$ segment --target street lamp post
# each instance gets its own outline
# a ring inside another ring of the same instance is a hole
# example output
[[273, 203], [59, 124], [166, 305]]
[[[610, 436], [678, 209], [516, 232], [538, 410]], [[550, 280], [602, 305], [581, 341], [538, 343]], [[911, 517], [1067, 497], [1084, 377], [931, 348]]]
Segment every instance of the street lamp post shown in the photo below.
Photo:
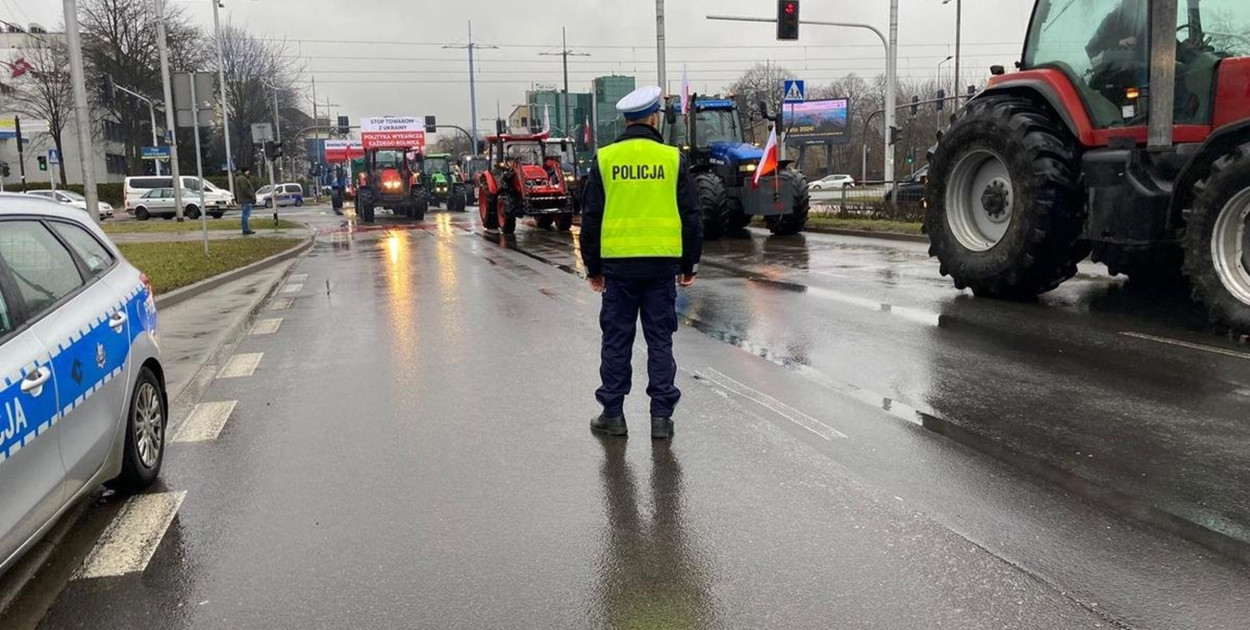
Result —
[[467, 49], [468, 53], [470, 95], [471, 123], [473, 145], [471, 149], [471, 154], [476, 154], [478, 150], [478, 133], [477, 124], [478, 120], [476, 102], [475, 79], [474, 50], [479, 49], [497, 49], [497, 46], [489, 45], [485, 46], [475, 43], [472, 36], [472, 24], [469, 20], [468, 27], [468, 42], [464, 45], [451, 45], [443, 46], [444, 49]]
[[[953, 96], [959, 97], [964, 90], [960, 83], [961, 32], [962, 0], [955, 0], [956, 12], [955, 46], [954, 61], [954, 88]], [[943, 0], [943, 4], [948, 4], [952, 0]], [[957, 108], [960, 101], [956, 100], [955, 104]]]
[[[938, 89], [941, 89], [942, 85], [941, 76], [941, 70], [943, 65], [953, 59], [953, 56], [949, 55], [937, 64], [937, 78], [936, 80]], [[957, 92], [953, 94], [957, 96]]]
[[[548, 52], [540, 53], [540, 56], [553, 56], [558, 55], [563, 57], [563, 110], [561, 118], [564, 132], [561, 137], [566, 137], [571, 126], [570, 121], [569, 87], [568, 70], [568, 56], [591, 56], [587, 53], [575, 52], [569, 50], [567, 46], [567, 39], [566, 28], [562, 28], [562, 50], [558, 53], [552, 53]], [[574, 152], [576, 155], [576, 148]]]
[[225, 78], [224, 71], [224, 59], [218, 8], [223, 6], [220, 0], [209, 0], [212, 2], [215, 34], [216, 49], [219, 79], [224, 143], [226, 157], [227, 179], [232, 198], [235, 194], [235, 187], [234, 178], [231, 174], [234, 168], [231, 143]]
[[184, 218], [184, 209], [182, 199], [182, 188], [180, 176], [179, 157], [176, 139], [176, 125], [172, 91], [164, 14], [165, 0], [155, 0], [157, 27], [158, 31], [157, 36], [165, 104], [166, 126], [167, 140], [170, 147], [170, 163], [175, 203], [175, 217], [178, 222], [182, 222]]
[[[122, 86], [114, 84], [114, 89], [129, 95], [146, 103], [149, 107], [152, 142], [152, 146], [155, 147], [159, 145], [155, 114], [154, 102], [150, 99], [139, 94]], [[154, 160], [155, 175], [160, 176], [161, 174], [160, 160]]]
[[63, 6], [73, 94], [74, 99], [75, 121], [78, 129], [77, 133], [87, 210], [92, 220], [99, 224], [98, 199], [94, 170], [94, 156], [88, 131], [91, 127], [87, 98], [84, 67], [76, 0], [64, 0]]

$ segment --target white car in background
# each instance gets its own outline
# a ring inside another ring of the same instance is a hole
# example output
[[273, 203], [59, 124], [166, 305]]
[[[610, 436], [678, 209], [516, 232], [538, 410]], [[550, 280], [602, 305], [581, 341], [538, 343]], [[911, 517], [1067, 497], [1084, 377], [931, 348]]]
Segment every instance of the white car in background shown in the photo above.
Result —
[[[86, 198], [82, 195], [72, 191], [64, 190], [31, 190], [24, 194], [50, 199], [79, 209], [85, 212], [87, 208]], [[99, 215], [100, 219], [114, 218], [114, 208], [109, 204], [101, 200], [98, 203]]]
[[810, 190], [841, 189], [847, 186], [855, 186], [855, 180], [848, 174], [833, 174], [812, 182], [808, 186]]
[[304, 202], [304, 194], [302, 186], [297, 183], [276, 184], [277, 194], [273, 195], [271, 191], [273, 187], [266, 185], [257, 190], [256, 196], [257, 200], [256, 205], [268, 208], [273, 207], [271, 197], [276, 197], [278, 206], [302, 206]]

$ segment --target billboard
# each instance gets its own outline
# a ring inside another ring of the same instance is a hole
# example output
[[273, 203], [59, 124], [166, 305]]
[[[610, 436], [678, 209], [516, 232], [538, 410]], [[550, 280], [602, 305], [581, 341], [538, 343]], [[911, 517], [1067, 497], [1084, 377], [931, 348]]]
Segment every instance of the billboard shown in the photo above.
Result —
[[16, 138], [16, 119], [11, 117], [6, 117], [4, 118], [0, 118], [0, 139]]
[[784, 104], [783, 109], [783, 123], [788, 135], [788, 141], [799, 143], [819, 143], [826, 142], [838, 144], [850, 142], [849, 126], [848, 98], [837, 99], [819, 100]]
[[424, 118], [416, 116], [387, 116], [362, 118], [360, 126], [361, 130], [361, 141], [364, 149], [384, 148], [405, 149], [424, 149], [426, 143], [425, 134]]
[[364, 156], [364, 148], [361, 142], [348, 140], [324, 140], [324, 154], [325, 162], [330, 163], [339, 163], [344, 162]]

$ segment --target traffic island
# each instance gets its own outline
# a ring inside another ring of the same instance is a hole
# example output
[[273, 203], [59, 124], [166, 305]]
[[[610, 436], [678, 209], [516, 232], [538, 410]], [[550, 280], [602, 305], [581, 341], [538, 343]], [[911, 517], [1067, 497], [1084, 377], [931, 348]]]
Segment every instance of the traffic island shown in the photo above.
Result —
[[181, 301], [228, 281], [300, 253], [311, 244], [311, 239], [276, 237], [256, 237], [212, 241], [210, 255], [205, 257], [202, 243], [194, 241], [121, 243], [117, 245], [124, 256], [137, 268], [147, 274], [160, 305], [165, 306]]
[[[134, 221], [105, 222], [102, 226], [104, 233], [111, 235], [146, 234], [173, 234], [177, 233], [198, 234], [202, 229], [201, 220], [187, 220], [182, 222], [170, 221]], [[211, 219], [207, 221], [207, 229], [212, 232], [223, 231], [242, 232], [241, 219]], [[272, 217], [254, 215], [250, 222], [253, 229], [274, 229]], [[280, 219], [276, 228], [282, 230], [297, 230], [307, 228], [303, 224]]]

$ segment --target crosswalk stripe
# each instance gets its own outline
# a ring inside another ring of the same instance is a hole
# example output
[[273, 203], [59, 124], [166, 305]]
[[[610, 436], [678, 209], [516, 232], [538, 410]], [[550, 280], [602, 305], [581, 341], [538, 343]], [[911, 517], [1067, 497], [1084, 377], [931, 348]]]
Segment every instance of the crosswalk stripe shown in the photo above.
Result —
[[292, 305], [295, 298], [278, 298], [274, 299], [269, 308], [269, 310], [284, 310], [289, 309]]
[[73, 579], [85, 579], [125, 575], [145, 570], [186, 496], [185, 491], [135, 495], [130, 498], [102, 535]]
[[307, 280], [309, 274], [303, 273], [299, 273], [297, 274], [293, 274], [287, 279], [291, 282], [303, 282]]
[[285, 294], [297, 293], [302, 291], [303, 285], [302, 283], [288, 283], [281, 289], [280, 293]]
[[228, 401], [206, 402], [196, 404], [191, 413], [181, 425], [172, 442], [193, 442], [214, 440], [218, 437], [236, 406], [238, 401]]
[[269, 318], [257, 320], [254, 324], [250, 332], [251, 335], [263, 335], [276, 333], [282, 323], [283, 318]]
[[231, 357], [219, 373], [217, 378], [230, 378], [247, 376], [251, 376], [254, 372], [263, 356], [263, 353], [241, 353]]

